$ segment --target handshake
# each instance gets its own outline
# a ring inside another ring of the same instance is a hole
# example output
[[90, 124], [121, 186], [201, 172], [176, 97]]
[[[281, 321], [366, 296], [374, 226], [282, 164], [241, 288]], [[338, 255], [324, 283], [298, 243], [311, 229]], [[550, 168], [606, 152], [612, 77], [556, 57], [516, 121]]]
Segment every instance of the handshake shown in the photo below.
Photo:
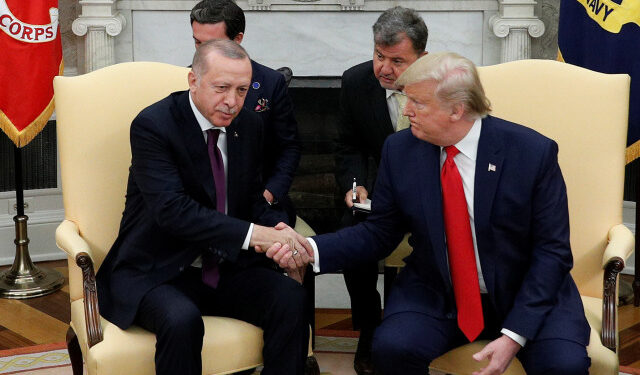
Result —
[[254, 247], [257, 253], [265, 253], [267, 257], [273, 260], [282, 268], [286, 270], [287, 274], [292, 278], [300, 283], [302, 283], [307, 265], [314, 261], [314, 252], [312, 247], [308, 240], [284, 223], [280, 223], [273, 228], [257, 225], [254, 226], [249, 245]]

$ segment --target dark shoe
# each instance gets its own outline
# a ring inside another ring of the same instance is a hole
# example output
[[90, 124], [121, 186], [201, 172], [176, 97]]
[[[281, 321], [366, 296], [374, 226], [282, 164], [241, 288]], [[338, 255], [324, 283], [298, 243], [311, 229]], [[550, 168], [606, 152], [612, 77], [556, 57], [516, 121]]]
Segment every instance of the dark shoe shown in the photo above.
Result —
[[375, 370], [370, 356], [357, 356], [354, 360], [354, 369], [358, 375], [374, 375], [378, 373]]

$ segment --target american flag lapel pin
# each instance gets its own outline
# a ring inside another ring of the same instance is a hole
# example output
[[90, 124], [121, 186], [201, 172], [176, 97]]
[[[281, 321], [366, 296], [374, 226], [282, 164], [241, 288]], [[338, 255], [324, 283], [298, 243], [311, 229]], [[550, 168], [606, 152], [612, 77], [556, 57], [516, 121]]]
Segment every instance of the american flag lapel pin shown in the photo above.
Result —
[[493, 164], [489, 163], [488, 166], [488, 171], [491, 172], [495, 172], [496, 170], [496, 166]]

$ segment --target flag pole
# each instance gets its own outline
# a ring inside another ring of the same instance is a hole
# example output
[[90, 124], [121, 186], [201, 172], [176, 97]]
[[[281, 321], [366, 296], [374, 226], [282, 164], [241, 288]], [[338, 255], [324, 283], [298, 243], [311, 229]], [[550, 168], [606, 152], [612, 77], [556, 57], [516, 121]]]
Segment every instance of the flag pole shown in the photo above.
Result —
[[16, 246], [16, 254], [12, 267], [8, 270], [0, 273], [0, 297], [5, 298], [21, 299], [42, 296], [53, 292], [61, 288], [64, 282], [63, 276], [57, 271], [43, 267], [36, 267], [31, 260], [28, 249], [29, 240], [27, 234], [27, 225], [28, 217], [24, 213], [23, 179], [22, 174], [22, 149], [14, 145], [15, 179], [17, 206], [17, 215], [13, 218], [15, 225], [16, 238], [14, 242]]

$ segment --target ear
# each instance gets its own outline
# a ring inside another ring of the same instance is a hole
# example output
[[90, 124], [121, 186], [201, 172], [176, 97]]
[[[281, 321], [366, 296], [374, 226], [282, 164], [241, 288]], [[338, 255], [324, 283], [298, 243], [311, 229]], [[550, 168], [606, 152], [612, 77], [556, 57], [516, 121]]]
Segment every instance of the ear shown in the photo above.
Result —
[[243, 39], [243, 32], [241, 32], [237, 34], [233, 39], [237, 44], [241, 44], [241, 43]]
[[192, 69], [188, 74], [188, 78], [189, 90], [193, 93], [194, 93], [197, 86], [197, 78]]
[[464, 117], [465, 112], [465, 108], [463, 104], [461, 103], [457, 103], [451, 106], [451, 112], [449, 116], [452, 122], [456, 122], [460, 120]]

